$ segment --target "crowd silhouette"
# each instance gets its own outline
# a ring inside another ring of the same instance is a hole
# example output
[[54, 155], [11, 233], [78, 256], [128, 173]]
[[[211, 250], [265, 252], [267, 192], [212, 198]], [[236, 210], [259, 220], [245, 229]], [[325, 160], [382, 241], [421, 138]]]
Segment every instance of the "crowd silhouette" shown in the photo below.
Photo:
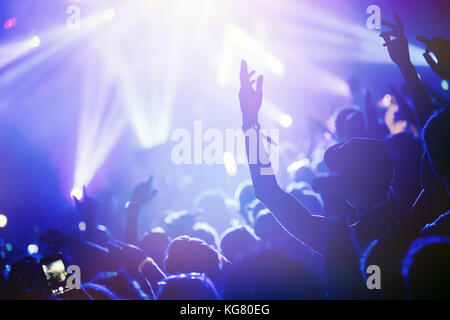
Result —
[[[408, 44], [401, 20], [395, 15], [395, 23], [383, 21], [388, 30], [381, 33], [390, 57], [403, 76], [405, 88], [390, 87], [392, 97], [399, 106], [394, 119], [408, 122], [404, 131], [394, 134], [380, 116], [370, 92], [363, 98], [360, 106], [342, 109], [335, 117], [334, 144], [312, 153], [309, 163], [318, 163], [318, 166], [306, 165], [297, 170], [294, 181], [285, 189], [278, 184], [275, 174], [271, 172], [269, 156], [265, 149], [273, 142], [260, 132], [258, 116], [263, 104], [263, 76], [254, 77], [256, 71], [249, 71], [246, 60], [241, 61], [239, 101], [242, 114], [242, 129], [245, 135], [248, 158], [253, 160], [256, 149], [256, 161], [249, 161], [251, 180], [241, 184], [236, 192], [243, 225], [214, 227], [195, 212], [183, 211], [171, 214], [160, 227], [147, 232], [141, 239], [138, 235], [140, 210], [158, 196], [151, 178], [135, 188], [126, 208], [127, 216], [125, 237], [112, 234], [95, 220], [99, 205], [85, 190], [81, 200], [74, 199], [76, 210], [85, 223], [85, 231], [75, 235], [52, 229], [41, 233], [40, 243], [51, 246], [65, 265], [78, 264], [82, 271], [81, 288], [54, 294], [42, 267], [43, 263], [31, 255], [16, 257], [7, 269], [11, 257], [1, 255], [0, 299], [83, 299], [103, 300], [126, 299], [161, 300], [283, 299], [450, 299], [450, 293], [450, 104], [428, 84], [420, 79], [410, 58]], [[417, 37], [426, 46], [424, 57], [434, 72], [444, 79], [450, 80], [450, 42], [442, 37], [431, 39]], [[207, 206], [226, 221], [226, 206], [214, 199], [222, 197], [217, 191], [198, 200], [213, 203]], [[380, 271], [382, 284], [370, 276]]]

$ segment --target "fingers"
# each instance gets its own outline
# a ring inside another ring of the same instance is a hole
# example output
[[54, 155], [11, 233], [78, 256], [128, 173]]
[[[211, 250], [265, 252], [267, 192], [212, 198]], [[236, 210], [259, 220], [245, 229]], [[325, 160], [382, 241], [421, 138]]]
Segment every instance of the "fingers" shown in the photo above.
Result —
[[431, 40], [432, 39], [429, 39], [425, 37], [419, 36], [417, 36], [417, 40], [421, 42], [427, 46], [428, 46]]
[[153, 175], [150, 175], [148, 181], [147, 180], [148, 185], [150, 185], [151, 187], [153, 179]]
[[263, 77], [264, 76], [260, 75], [257, 80], [257, 85], [256, 92], [258, 96], [258, 97], [262, 97], [262, 91], [263, 81]]
[[387, 39], [390, 41], [392, 39], [389, 37], [393, 36], [398, 37], [398, 33], [395, 31], [390, 31], [386, 32], [382, 32], [380, 33], [380, 37], [381, 37], [387, 42], [386, 38]]
[[430, 52], [427, 52], [423, 54], [423, 55], [425, 59], [429, 65], [433, 70], [434, 72], [438, 73], [438, 66], [436, 62], [434, 60], [429, 53]]
[[395, 16], [396, 24], [392, 23], [388, 21], [382, 20], [382, 25], [384, 25], [398, 32], [403, 33], [403, 24], [400, 19], [398, 15], [396, 13]]
[[403, 24], [399, 17], [397, 13], [395, 15], [395, 19], [399, 28], [401, 29], [399, 30], [403, 30]]
[[246, 80], [248, 73], [248, 69], [247, 62], [243, 59], [242, 58], [241, 63], [240, 76], [241, 86], [245, 85]]
[[381, 22], [383, 26], [384, 25], [394, 30], [395, 30], [399, 27], [398, 26], [388, 21], [386, 21], [382, 20]]
[[241, 63], [240, 78], [241, 82], [241, 86], [252, 86], [254, 82], [255, 81], [250, 81], [250, 79], [255, 73], [255, 71], [248, 72], [248, 66], [247, 62], [243, 59], [242, 58]]
[[394, 31], [390, 31], [388, 32], [384, 32], [380, 33], [380, 37], [386, 42], [382, 45], [385, 46], [386, 46], [390, 44], [391, 42], [392, 41], [390, 37], [393, 35], [394, 36], [396, 36], [396, 32]]
[[243, 58], [241, 61], [241, 76], [243, 75], [247, 75], [248, 73], [248, 68], [247, 63]]

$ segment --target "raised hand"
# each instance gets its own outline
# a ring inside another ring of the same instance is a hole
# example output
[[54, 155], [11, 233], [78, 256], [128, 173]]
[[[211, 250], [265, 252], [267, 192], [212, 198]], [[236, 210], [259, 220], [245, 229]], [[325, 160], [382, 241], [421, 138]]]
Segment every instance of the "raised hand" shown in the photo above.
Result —
[[388, 48], [389, 55], [391, 59], [394, 63], [400, 67], [407, 66], [411, 64], [409, 51], [408, 45], [408, 41], [404, 34], [404, 28], [402, 23], [397, 14], [395, 16], [396, 24], [386, 21], [382, 21], [382, 24], [392, 29], [393, 30], [383, 32], [379, 35], [384, 39], [385, 43], [382, 45]]
[[93, 199], [87, 196], [86, 186], [83, 186], [83, 195], [82, 200], [78, 200], [75, 196], [73, 198], [75, 202], [75, 206], [78, 211], [83, 218], [91, 218], [95, 215], [97, 211], [99, 206], [97, 202]]
[[138, 219], [141, 209], [144, 205], [148, 203], [157, 195], [157, 191], [152, 187], [153, 176], [150, 176], [148, 181], [142, 183], [136, 186], [133, 192], [131, 199], [130, 204], [127, 208], [128, 215], [125, 236], [125, 240], [127, 243], [136, 244], [138, 243]]
[[[440, 76], [445, 79], [450, 80], [450, 41], [441, 36], [431, 39], [419, 36], [417, 39], [426, 45], [426, 50], [424, 56], [427, 62], [433, 70], [435, 72]], [[430, 52], [434, 53], [438, 61], [437, 64], [430, 55]]]
[[131, 199], [131, 203], [136, 206], [141, 207], [150, 202], [157, 194], [157, 190], [154, 189], [152, 185], [153, 177], [154, 176], [150, 176], [148, 180], [148, 181], [142, 183], [136, 186], [133, 192]]
[[240, 79], [241, 87], [239, 92], [239, 96], [241, 109], [243, 120], [243, 129], [245, 130], [250, 128], [258, 124], [258, 113], [262, 103], [262, 92], [263, 76], [261, 75], [257, 78], [256, 83], [256, 90], [252, 87], [256, 80], [250, 80], [255, 73], [255, 71], [248, 72], [248, 68], [247, 63], [244, 59], [241, 62]]

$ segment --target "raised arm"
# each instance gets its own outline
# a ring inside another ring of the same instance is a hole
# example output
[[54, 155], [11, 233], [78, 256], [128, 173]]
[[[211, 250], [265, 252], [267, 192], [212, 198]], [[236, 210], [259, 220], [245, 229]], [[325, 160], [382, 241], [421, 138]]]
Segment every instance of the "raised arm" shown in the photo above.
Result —
[[157, 192], [152, 186], [153, 176], [150, 176], [149, 180], [136, 186], [134, 190], [130, 201], [126, 209], [127, 211], [127, 221], [125, 239], [126, 242], [132, 244], [137, 245], [138, 241], [138, 220], [141, 209], [144, 205], [148, 203], [156, 196]]
[[[412, 63], [410, 57], [408, 45], [408, 41], [404, 34], [404, 30], [403, 25], [398, 16], [396, 14], [396, 24], [385, 21], [382, 23], [393, 30], [385, 32], [383, 32], [379, 35], [386, 41], [383, 45], [388, 48], [389, 55], [392, 60], [399, 68], [411, 93], [411, 95], [414, 105], [414, 109], [419, 127], [420, 130], [434, 111], [434, 107], [431, 100], [422, 84]], [[391, 37], [395, 37], [392, 40]]]
[[245, 134], [248, 161], [251, 175], [256, 196], [272, 213], [286, 231], [296, 238], [303, 241], [319, 252], [321, 251], [321, 242], [325, 219], [321, 216], [312, 215], [304, 206], [293, 197], [282, 189], [278, 184], [270, 163], [269, 157], [264, 147], [262, 134], [259, 129], [258, 117], [258, 113], [262, 103], [262, 87], [263, 79], [260, 75], [256, 82], [256, 90], [253, 89], [253, 82], [250, 78], [254, 75], [254, 71], [249, 73], [246, 61], [243, 60], [241, 66], [241, 74], [240, 72], [241, 86], [239, 96], [243, 120], [243, 130]]

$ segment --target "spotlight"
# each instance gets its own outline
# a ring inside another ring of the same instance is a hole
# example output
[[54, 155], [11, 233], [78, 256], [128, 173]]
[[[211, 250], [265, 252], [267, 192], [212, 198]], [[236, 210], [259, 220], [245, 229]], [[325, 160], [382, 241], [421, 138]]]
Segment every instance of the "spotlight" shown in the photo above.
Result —
[[35, 244], [29, 244], [27, 248], [28, 253], [31, 255], [38, 253], [39, 249], [39, 247]]
[[86, 229], [86, 223], [84, 221], [80, 221], [78, 225], [79, 230], [81, 231], [85, 231]]
[[7, 224], [8, 219], [7, 218], [5, 215], [1, 214], [0, 215], [0, 228], [2, 228], [6, 226]]
[[77, 200], [81, 200], [83, 195], [83, 191], [81, 189], [77, 188], [73, 188], [70, 194], [71, 198], [76, 198]]
[[13, 248], [12, 244], [8, 243], [7, 242], [6, 246], [5, 246], [7, 251], [10, 252], [11, 252]]
[[29, 44], [30, 48], [36, 48], [40, 46], [41, 40], [40, 42], [40, 37], [38, 36], [34, 36], [30, 39]]
[[441, 85], [441, 86], [444, 91], [448, 91], [449, 89], [449, 85], [447, 81], [446, 80], [442, 80]]
[[293, 122], [293, 120], [291, 116], [286, 114], [280, 115], [279, 122], [283, 127], [287, 128], [291, 126]]

